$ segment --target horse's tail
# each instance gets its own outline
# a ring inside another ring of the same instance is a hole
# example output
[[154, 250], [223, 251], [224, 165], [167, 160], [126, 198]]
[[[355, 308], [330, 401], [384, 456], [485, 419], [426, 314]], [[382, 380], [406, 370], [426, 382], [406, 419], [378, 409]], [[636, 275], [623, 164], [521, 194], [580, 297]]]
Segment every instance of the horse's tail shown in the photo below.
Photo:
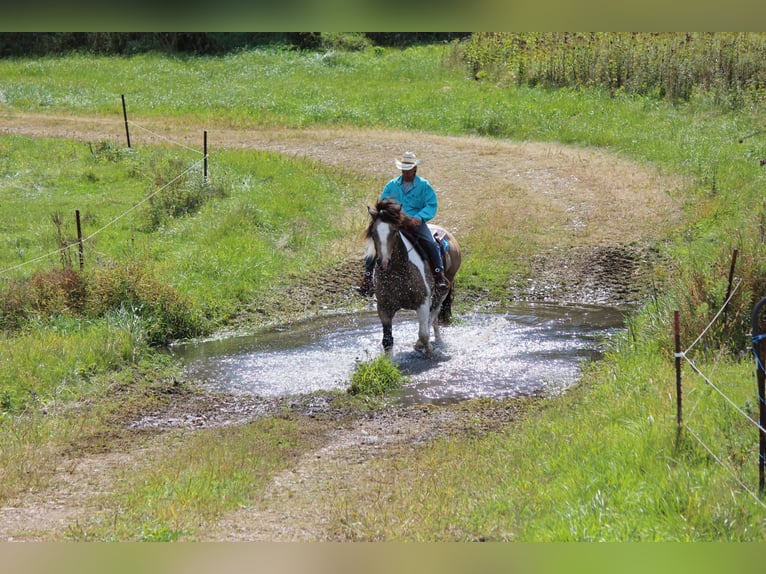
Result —
[[452, 309], [452, 305], [454, 284], [452, 284], [446, 296], [442, 302], [440, 308], [438, 316], [438, 320], [441, 324], [445, 325], [449, 325], [451, 321]]

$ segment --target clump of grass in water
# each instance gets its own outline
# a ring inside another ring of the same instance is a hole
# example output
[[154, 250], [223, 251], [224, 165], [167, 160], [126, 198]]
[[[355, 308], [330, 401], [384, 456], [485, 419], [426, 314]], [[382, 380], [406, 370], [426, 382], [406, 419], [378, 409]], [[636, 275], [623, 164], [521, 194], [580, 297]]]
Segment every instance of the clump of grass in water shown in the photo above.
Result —
[[351, 395], [374, 396], [381, 396], [391, 391], [401, 388], [406, 377], [402, 374], [401, 370], [386, 357], [382, 355], [372, 360], [359, 362], [351, 378], [351, 385], [348, 391]]

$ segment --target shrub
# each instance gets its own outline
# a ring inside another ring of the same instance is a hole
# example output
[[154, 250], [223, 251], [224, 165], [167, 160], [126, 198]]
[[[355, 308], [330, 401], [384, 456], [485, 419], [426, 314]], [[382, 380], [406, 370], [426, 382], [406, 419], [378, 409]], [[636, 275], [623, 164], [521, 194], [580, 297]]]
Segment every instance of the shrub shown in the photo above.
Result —
[[90, 313], [96, 316], [102, 316], [111, 312], [117, 312], [134, 314], [144, 320], [147, 342], [151, 345], [159, 345], [166, 344], [175, 339], [197, 336], [204, 332], [204, 320], [193, 310], [191, 303], [176, 290], [154, 278], [146, 265], [138, 262], [130, 262], [126, 264], [103, 267], [95, 272], [88, 293], [88, 308]]
[[355, 51], [362, 51], [372, 46], [372, 43], [368, 37], [361, 33], [335, 32], [328, 32], [321, 35], [321, 41], [322, 47], [326, 50]]
[[374, 360], [359, 362], [352, 376], [351, 385], [348, 391], [351, 395], [381, 396], [390, 391], [401, 388], [405, 378], [398, 367], [387, 358], [381, 355]]
[[203, 175], [199, 169], [190, 169], [181, 161], [177, 159], [169, 159], [161, 157], [152, 165], [154, 186], [150, 191], [150, 195], [146, 210], [147, 231], [155, 231], [164, 225], [170, 220], [196, 214], [209, 199], [216, 196], [225, 196], [224, 192], [211, 186], [210, 182]]
[[174, 339], [197, 336], [205, 332], [204, 320], [185, 297], [173, 288], [155, 278], [147, 265], [140, 262], [133, 261], [120, 265], [114, 264], [102, 267], [90, 273], [78, 272], [70, 268], [36, 273], [27, 280], [12, 281], [0, 298], [0, 329], [7, 331], [17, 330], [33, 319], [47, 319], [57, 315], [80, 316], [94, 318], [102, 317], [114, 313], [135, 315], [144, 327], [146, 342], [151, 345], [167, 344]]
[[60, 314], [80, 314], [83, 310], [86, 299], [87, 284], [82, 275], [70, 268], [38, 272], [26, 281], [17, 280], [10, 283], [0, 301], [0, 328], [6, 330], [18, 329], [31, 318], [37, 318]]

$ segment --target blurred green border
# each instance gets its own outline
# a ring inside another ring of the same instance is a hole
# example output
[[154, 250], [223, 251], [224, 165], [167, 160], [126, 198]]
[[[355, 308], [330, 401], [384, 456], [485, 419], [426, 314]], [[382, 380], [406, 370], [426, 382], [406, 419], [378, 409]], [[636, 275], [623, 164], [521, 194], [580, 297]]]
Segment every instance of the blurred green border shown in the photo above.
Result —
[[7, 544], [0, 549], [4, 572], [8, 574], [24, 573], [89, 574], [150, 574], [155, 572], [192, 574], [254, 572], [283, 573], [383, 574], [434, 573], [445, 574], [508, 572], [530, 574], [547, 574], [561, 572], [576, 574], [599, 574], [604, 573], [635, 574], [693, 573], [700, 574], [758, 571], [763, 566], [764, 544], [692, 543], [582, 543], [347, 543], [222, 543], [196, 544], [192, 543], [38, 544]]
[[215, 2], [166, 0], [158, 2], [149, 0], [115, 3], [92, 0], [76, 0], [70, 3], [51, 0], [25, 0], [5, 3], [0, 20], [0, 31], [346, 31], [651, 31], [756, 31], [763, 28], [762, 5], [758, 0], [731, 0], [724, 2], [709, 0], [648, 0], [621, 2], [610, 0], [473, 0], [466, 2], [455, 0], [374, 0], [219, 0]]

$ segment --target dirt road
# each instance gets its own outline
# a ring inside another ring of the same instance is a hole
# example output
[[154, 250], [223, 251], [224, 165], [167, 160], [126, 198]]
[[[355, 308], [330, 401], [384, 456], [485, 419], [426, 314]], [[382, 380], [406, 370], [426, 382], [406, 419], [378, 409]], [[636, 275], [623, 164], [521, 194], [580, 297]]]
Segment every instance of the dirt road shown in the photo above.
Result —
[[[424, 161], [418, 173], [432, 181], [440, 196], [439, 223], [462, 235], [484, 229], [494, 235], [523, 228], [544, 248], [534, 257], [535, 277], [518, 297], [613, 304], [630, 300], [637, 275], [652, 266], [646, 251], [680, 221], [680, 207], [674, 199], [683, 182], [605, 151], [546, 143], [508, 142], [476, 137], [456, 137], [372, 129], [294, 129], [238, 130], [213, 126], [192, 126], [166, 121], [149, 121], [133, 128], [132, 142], [135, 147], [167, 139], [199, 149], [203, 130], [208, 130], [210, 149], [233, 147], [275, 151], [308, 158], [358, 172], [382, 182], [396, 174], [393, 159], [405, 150], [413, 150]], [[207, 531], [206, 540], [319, 540], [344, 539], [344, 533], [329, 529], [326, 511], [338, 489], [365, 482], [365, 462], [377, 457], [392, 457], [398, 449], [417, 448], [432, 438], [476, 425], [477, 414], [457, 408], [402, 409], [359, 418], [345, 428], [329, 429], [323, 446], [277, 477], [255, 506], [241, 509]], [[115, 471], [143, 453], [131, 450], [80, 456], [63, 462], [47, 488], [28, 493], [0, 508], [0, 539], [55, 540], [64, 537], [71, 525], [84, 520], [93, 510], [93, 494], [109, 491]], [[89, 141], [113, 140], [121, 145], [125, 127], [120, 118], [89, 118], [18, 113], [0, 109], [0, 133], [67, 138]], [[208, 398], [202, 407], [197, 399], [176, 401], [171, 409], [206, 412], [215, 424], [225, 424], [221, 400]], [[486, 428], [499, 428], [516, 415], [511, 405], [494, 405], [481, 415]], [[165, 419], [187, 424], [197, 418], [169, 416]], [[370, 189], [371, 201], [380, 190]]]

